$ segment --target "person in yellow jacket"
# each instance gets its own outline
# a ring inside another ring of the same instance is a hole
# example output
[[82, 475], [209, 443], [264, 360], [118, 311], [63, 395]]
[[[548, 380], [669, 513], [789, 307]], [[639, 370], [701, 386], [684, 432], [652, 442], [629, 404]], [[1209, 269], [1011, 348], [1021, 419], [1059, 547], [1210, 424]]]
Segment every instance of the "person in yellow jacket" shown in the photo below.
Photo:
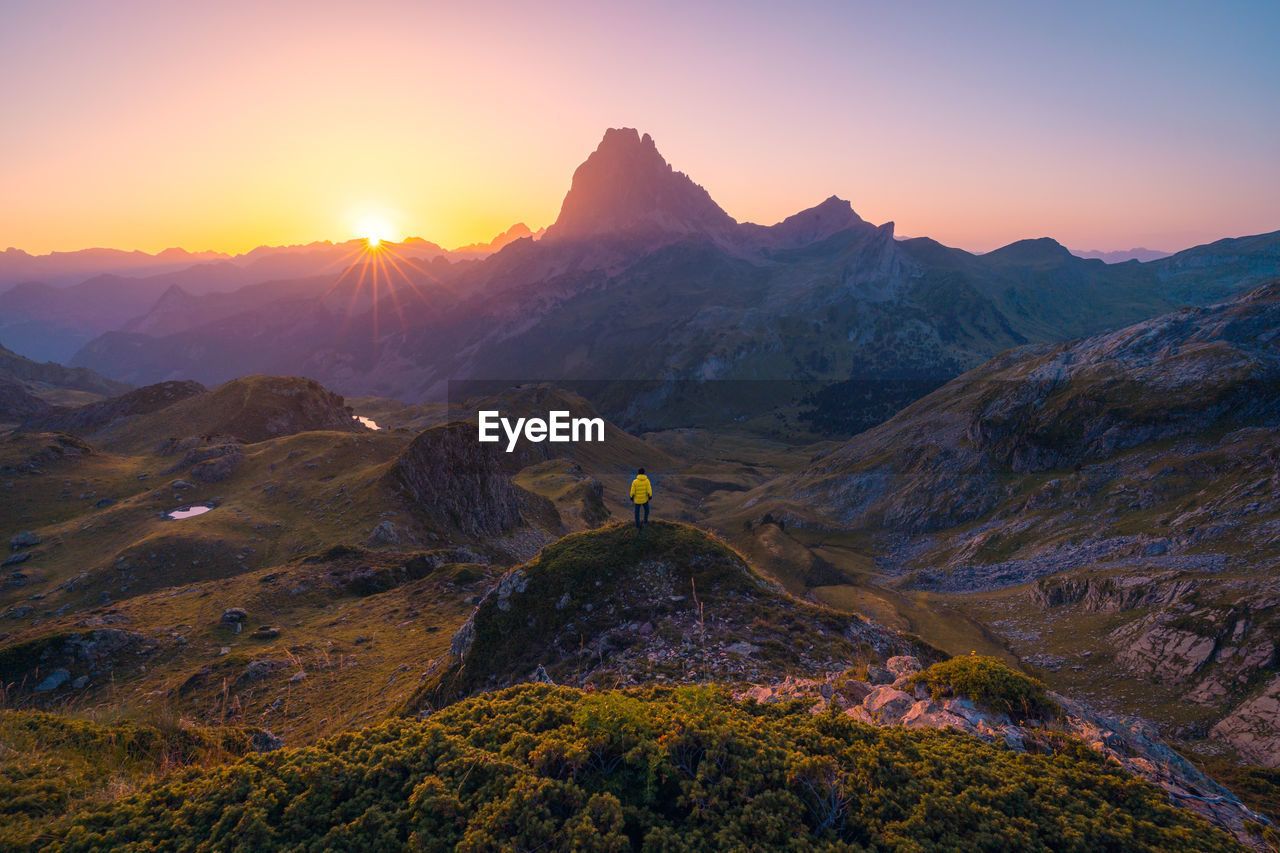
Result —
[[643, 523], [647, 524], [649, 513], [649, 501], [653, 494], [652, 486], [645, 473], [645, 468], [639, 468], [630, 488], [630, 496], [633, 501], [635, 509], [635, 522], [637, 529], [641, 529], [641, 509], [643, 506]]

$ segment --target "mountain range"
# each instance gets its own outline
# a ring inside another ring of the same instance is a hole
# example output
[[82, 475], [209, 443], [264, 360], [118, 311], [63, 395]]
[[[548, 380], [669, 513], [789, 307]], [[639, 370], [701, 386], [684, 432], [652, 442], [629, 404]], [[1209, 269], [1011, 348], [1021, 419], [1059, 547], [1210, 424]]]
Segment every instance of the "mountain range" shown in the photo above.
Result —
[[[34, 330], [111, 323], [63, 367], [0, 349], [0, 520], [9, 544], [0, 581], [0, 759], [0, 847], [29, 850], [260, 846], [601, 849], [984, 849], [1267, 850], [1280, 839], [1280, 501], [1280, 233], [1226, 239], [1151, 261], [1082, 259], [1047, 237], [976, 255], [867, 222], [834, 196], [771, 227], [735, 221], [637, 130], [612, 129], [574, 175], [557, 220], [540, 234], [518, 225], [491, 242], [447, 252], [428, 242], [299, 246], [133, 277], [117, 270], [75, 285], [23, 285], [7, 292]], [[605, 421], [601, 443], [522, 442], [513, 452], [474, 440], [481, 408], [520, 418], [560, 410]], [[654, 523], [634, 528], [626, 485], [642, 465], [655, 483]]]
[[980, 256], [923, 238], [895, 240], [893, 224], [873, 225], [857, 215], [849, 203], [834, 197], [770, 227], [735, 222], [692, 179], [668, 166], [650, 136], [615, 128], [576, 171], [558, 217], [540, 238], [517, 238], [481, 260], [461, 264], [442, 257], [416, 271], [401, 258], [405, 247], [390, 246], [377, 293], [365, 280], [358, 297], [336, 305], [299, 280], [260, 284], [225, 294], [165, 293], [144, 312], [85, 344], [71, 362], [138, 385], [178, 377], [214, 384], [247, 372], [300, 373], [350, 395], [374, 394], [414, 402], [445, 397], [449, 379], [523, 380], [634, 379], [655, 381], [760, 380], [823, 383], [917, 377], [944, 382], [1011, 346], [1085, 336], [1181, 307], [1225, 299], [1280, 274], [1280, 233], [1225, 240], [1152, 261], [1113, 264], [1079, 258], [1050, 238], [1024, 240]]

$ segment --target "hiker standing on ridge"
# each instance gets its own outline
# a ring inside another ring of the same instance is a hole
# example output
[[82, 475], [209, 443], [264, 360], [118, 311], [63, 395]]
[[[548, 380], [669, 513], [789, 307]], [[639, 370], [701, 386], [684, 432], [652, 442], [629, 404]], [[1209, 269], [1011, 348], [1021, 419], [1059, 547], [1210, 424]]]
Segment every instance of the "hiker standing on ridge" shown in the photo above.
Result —
[[641, 508], [643, 507], [644, 523], [647, 524], [649, 513], [649, 501], [653, 494], [653, 490], [644, 468], [639, 468], [630, 488], [630, 496], [633, 501], [635, 509], [635, 522], [637, 529], [641, 529], [642, 524], [641, 517]]

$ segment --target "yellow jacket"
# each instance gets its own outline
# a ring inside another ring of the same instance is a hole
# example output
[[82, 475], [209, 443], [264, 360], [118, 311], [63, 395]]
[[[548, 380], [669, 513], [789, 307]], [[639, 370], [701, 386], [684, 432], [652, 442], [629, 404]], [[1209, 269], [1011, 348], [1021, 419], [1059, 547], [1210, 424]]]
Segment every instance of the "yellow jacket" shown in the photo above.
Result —
[[643, 504], [648, 502], [653, 493], [652, 487], [646, 475], [637, 475], [630, 488], [630, 496], [635, 504]]

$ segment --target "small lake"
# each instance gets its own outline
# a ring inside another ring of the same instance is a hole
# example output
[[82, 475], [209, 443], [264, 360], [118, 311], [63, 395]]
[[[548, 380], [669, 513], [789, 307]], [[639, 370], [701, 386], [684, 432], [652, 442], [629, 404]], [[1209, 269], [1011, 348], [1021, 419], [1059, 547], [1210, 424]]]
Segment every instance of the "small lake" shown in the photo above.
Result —
[[178, 520], [188, 518], [206, 513], [214, 507], [210, 505], [195, 505], [167, 512], [165, 517], [172, 520]]
[[367, 428], [374, 430], [380, 430], [379, 426], [373, 419], [359, 415], [354, 415], [353, 417]]

